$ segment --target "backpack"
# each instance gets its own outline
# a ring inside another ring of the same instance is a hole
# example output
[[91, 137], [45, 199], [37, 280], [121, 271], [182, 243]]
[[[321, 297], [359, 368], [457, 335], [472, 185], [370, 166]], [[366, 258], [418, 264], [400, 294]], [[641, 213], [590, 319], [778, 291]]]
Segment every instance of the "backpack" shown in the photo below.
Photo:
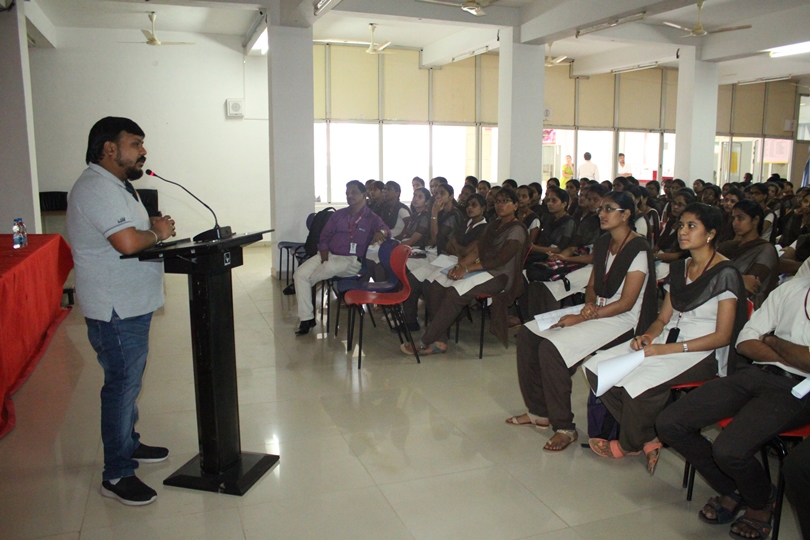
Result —
[[602, 401], [596, 397], [593, 391], [589, 391], [587, 407], [588, 429], [588, 434], [589, 438], [599, 438], [607, 440], [614, 440], [618, 439], [619, 429], [619, 424], [610, 413]]
[[318, 253], [318, 246], [321, 234], [327, 222], [335, 211], [334, 207], [328, 207], [315, 214], [309, 227], [309, 232], [304, 247], [307, 258], [311, 257]]

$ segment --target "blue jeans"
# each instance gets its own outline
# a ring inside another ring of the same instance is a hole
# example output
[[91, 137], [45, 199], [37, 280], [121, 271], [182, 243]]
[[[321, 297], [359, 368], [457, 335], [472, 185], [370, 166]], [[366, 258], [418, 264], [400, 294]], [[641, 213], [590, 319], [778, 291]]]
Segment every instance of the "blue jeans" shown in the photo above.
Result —
[[139, 434], [133, 429], [138, 419], [137, 399], [142, 385], [142, 378], [148, 354], [148, 337], [152, 314], [122, 319], [113, 311], [111, 322], [107, 322], [86, 318], [89, 340], [104, 371], [105, 380], [101, 393], [101, 431], [104, 448], [104, 464], [103, 481], [111, 480], [134, 475], [139, 463], [131, 458], [139, 443]]

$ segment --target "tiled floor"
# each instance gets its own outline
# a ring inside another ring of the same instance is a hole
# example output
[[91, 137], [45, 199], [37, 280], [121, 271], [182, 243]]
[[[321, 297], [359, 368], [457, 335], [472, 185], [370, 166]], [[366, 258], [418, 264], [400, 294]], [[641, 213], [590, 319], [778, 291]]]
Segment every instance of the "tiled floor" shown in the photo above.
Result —
[[[683, 460], [666, 449], [653, 479], [646, 474], [641, 457], [609, 462], [578, 446], [555, 455], [541, 450], [549, 433], [505, 424], [505, 417], [524, 411], [515, 373], [514, 344], [506, 351], [488, 333], [483, 361], [477, 359], [477, 324], [462, 324], [462, 345], [452, 345], [450, 354], [425, 358], [421, 365], [399, 352], [397, 335], [368, 326], [362, 371], [345, 352], [345, 337], [313, 335], [295, 339], [295, 297], [281, 296], [279, 283], [270, 277], [270, 248], [246, 249], [246, 264], [233, 273], [242, 442], [244, 450], [278, 453], [282, 461], [242, 498], [163, 487], [162, 480], [197, 452], [195, 407], [185, 276], [166, 276], [167, 303], [153, 320], [150, 358], [140, 402], [140, 431], [146, 443], [166, 445], [173, 451], [168, 462], [140, 467], [138, 475], [159, 492], [158, 501], [144, 508], [129, 508], [99, 495], [102, 458], [99, 429], [99, 391], [103, 375], [88, 341], [83, 320], [76, 310], [65, 320], [33, 376], [14, 398], [19, 425], [0, 442], [0, 538], [126, 538], [434, 539], [672, 539], [727, 538], [727, 527], [712, 527], [699, 522], [694, 514], [711, 493], [699, 479], [693, 503], [687, 503], [680, 486]], [[586, 388], [580, 376], [575, 377], [574, 404], [584, 441]], [[781, 539], [799, 538], [792, 514], [786, 509]]]

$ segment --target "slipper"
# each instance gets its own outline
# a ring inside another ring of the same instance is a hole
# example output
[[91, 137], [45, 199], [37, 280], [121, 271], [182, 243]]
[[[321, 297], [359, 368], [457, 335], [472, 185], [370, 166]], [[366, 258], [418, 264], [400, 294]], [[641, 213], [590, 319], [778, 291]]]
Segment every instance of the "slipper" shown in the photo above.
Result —
[[662, 443], [658, 441], [651, 441], [643, 445], [643, 451], [647, 460], [647, 472], [652, 476], [654, 475], [657, 463], [659, 459], [662, 446]]
[[[443, 354], [447, 352], [447, 349], [442, 349], [434, 343], [424, 347], [419, 345], [419, 354], [422, 355]], [[409, 355], [413, 355], [415, 354], [410, 344], [411, 343], [405, 343], [400, 346], [401, 351]]]
[[767, 522], [747, 517], [742, 517], [736, 520], [732, 525], [741, 524], [753, 529], [757, 536], [751, 537], [742, 535], [730, 528], [729, 535], [733, 538], [743, 540], [766, 540], [770, 535], [773, 528], [772, 524], [773, 518], [773, 512]]
[[550, 452], [560, 452], [564, 450], [574, 442], [578, 439], [578, 432], [575, 430], [564, 430], [555, 430], [554, 436], [552, 438], [558, 434], [562, 434], [568, 437], [568, 441], [564, 441], [562, 446], [558, 448], [554, 448], [550, 446], [551, 442], [551, 438], [544, 446], [542, 450]]
[[710, 498], [704, 506], [704, 508], [707, 506], [714, 510], [715, 515], [714, 519], [707, 517], [702, 508], [698, 513], [698, 518], [703, 522], [712, 525], [721, 525], [733, 522], [737, 515], [744, 507], [741, 498], [735, 494], [728, 496], [736, 501], [735, 508], [730, 510], [721, 504], [721, 497], [717, 496]]
[[623, 452], [619, 444], [618, 440], [609, 440], [598, 438], [590, 438], [588, 442], [589, 446], [595, 453], [601, 457], [620, 459], [626, 456], [640, 455], [640, 452]]
[[525, 415], [529, 418], [529, 422], [521, 422], [518, 420], [519, 416], [514, 416], [504, 421], [508, 424], [515, 426], [533, 426], [539, 429], [546, 429], [550, 426], [548, 418], [538, 416], [527, 412]]

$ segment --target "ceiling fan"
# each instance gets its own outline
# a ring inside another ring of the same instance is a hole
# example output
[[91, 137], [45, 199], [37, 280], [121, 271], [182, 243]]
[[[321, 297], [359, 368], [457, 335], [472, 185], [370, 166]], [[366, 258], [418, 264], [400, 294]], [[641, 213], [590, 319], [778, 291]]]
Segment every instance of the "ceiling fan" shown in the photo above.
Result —
[[458, 7], [464, 11], [478, 17], [486, 15], [483, 8], [488, 6], [498, 1], [499, 0], [466, 0], [462, 2], [454, 2], [446, 0], [417, 0], [419, 2]]
[[[152, 11], [147, 12], [148, 17], [151, 22], [151, 32], [146, 30], [141, 30], [146, 39], [145, 44], [152, 46], [171, 45], [192, 45], [196, 43], [192, 42], [172, 42], [160, 41], [155, 34], [155, 27], [156, 13]], [[145, 42], [137, 42], [141, 44]]]
[[550, 42], [548, 49], [549, 56], [545, 56], [545, 67], [553, 67], [563, 65], [568, 65], [572, 63], [572, 59], [566, 62], [564, 61], [568, 58], [566, 55], [562, 55], [555, 58], [556, 57], [551, 56], [551, 49], [554, 42]]
[[734, 31], [753, 28], [751, 25], [744, 25], [732, 27], [727, 27], [711, 30], [706, 30], [703, 26], [701, 21], [702, 9], [705, 2], [701, 1], [697, 3], [698, 13], [697, 24], [692, 28], [685, 27], [671, 22], [664, 22], [663, 24], [667, 26], [689, 32], [685, 37], [702, 37], [711, 34]]
[[369, 25], [371, 33], [371, 40], [368, 48], [365, 52], [368, 54], [389, 54], [393, 51], [386, 51], [385, 49], [393, 42], [389, 41], [380, 44], [376, 44], [374, 40], [374, 34], [377, 24], [375, 23], [370, 23]]

